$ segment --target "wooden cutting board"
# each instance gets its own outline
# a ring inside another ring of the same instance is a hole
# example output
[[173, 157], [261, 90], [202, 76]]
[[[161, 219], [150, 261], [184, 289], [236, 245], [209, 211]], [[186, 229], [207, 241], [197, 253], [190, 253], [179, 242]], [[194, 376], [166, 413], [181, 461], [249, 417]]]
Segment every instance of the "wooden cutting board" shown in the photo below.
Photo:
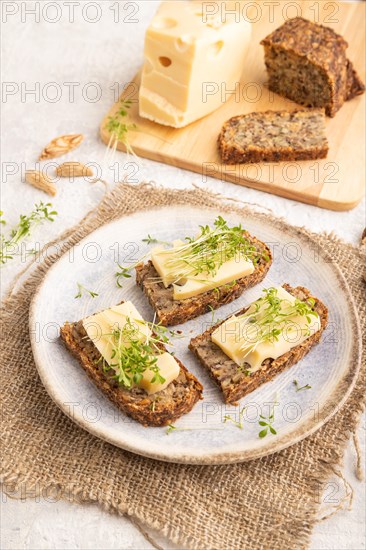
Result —
[[[297, 105], [271, 92], [265, 87], [266, 75], [264, 64], [263, 48], [259, 44], [260, 40], [284, 22], [283, 9], [290, 4], [282, 2], [274, 11], [273, 22], [269, 22], [269, 15], [262, 4], [262, 15], [258, 21], [253, 23], [253, 37], [238, 97], [234, 95], [216, 111], [182, 129], [174, 129], [151, 122], [138, 116], [138, 100], [139, 74], [127, 85], [118, 102], [114, 104], [101, 123], [101, 136], [104, 143], [109, 144], [111, 136], [106, 129], [107, 118], [114, 115], [122, 100], [130, 99], [132, 103], [129, 113], [129, 121], [136, 124], [138, 131], [128, 131], [128, 139], [133, 151], [139, 156], [162, 162], [202, 174], [202, 183], [206, 182], [208, 176], [232, 182], [321, 207], [336, 210], [348, 210], [356, 206], [363, 198], [365, 191], [365, 94], [345, 103], [334, 119], [328, 118], [326, 123], [330, 149], [327, 159], [301, 162], [222, 165], [217, 149], [217, 137], [224, 122], [233, 116], [254, 111], [285, 109], [293, 110]], [[365, 35], [364, 31], [366, 2], [321, 3], [303, 2], [291, 3], [286, 15], [293, 18], [296, 14], [295, 3], [304, 17], [312, 20], [319, 14], [318, 21], [333, 28], [349, 42], [348, 54], [363, 80], [365, 80]], [[119, 141], [117, 148], [124, 151], [125, 145]], [[319, 13], [313, 12], [317, 4]]]

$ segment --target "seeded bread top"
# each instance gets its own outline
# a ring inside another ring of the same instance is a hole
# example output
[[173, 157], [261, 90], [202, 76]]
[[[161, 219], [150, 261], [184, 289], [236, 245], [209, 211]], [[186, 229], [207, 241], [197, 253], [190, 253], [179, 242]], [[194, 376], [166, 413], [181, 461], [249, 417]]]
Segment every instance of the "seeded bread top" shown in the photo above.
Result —
[[345, 54], [348, 44], [343, 37], [338, 34], [330, 28], [312, 22], [300, 17], [287, 20], [281, 27], [280, 27], [261, 41], [261, 44], [265, 46], [277, 46], [290, 51], [300, 56], [304, 56], [317, 65], [321, 65], [328, 69], [332, 66], [334, 58]]
[[320, 109], [313, 110], [279, 111], [256, 112], [232, 118], [224, 125], [221, 136], [226, 143], [243, 149], [257, 147], [265, 149], [290, 147], [296, 149], [327, 147], [327, 140], [325, 134], [325, 118], [324, 111]]

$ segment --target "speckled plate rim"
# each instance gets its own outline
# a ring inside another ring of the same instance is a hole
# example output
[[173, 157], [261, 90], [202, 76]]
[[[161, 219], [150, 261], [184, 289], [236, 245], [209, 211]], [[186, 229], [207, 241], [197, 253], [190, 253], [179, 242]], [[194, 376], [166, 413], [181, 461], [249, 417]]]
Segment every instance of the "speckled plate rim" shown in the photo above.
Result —
[[[31, 338], [31, 343], [36, 367], [41, 380], [48, 394], [58, 407], [76, 424], [96, 437], [124, 450], [149, 458], [174, 463], [204, 465], [211, 465], [237, 463], [260, 458], [283, 450], [297, 443], [316, 432], [338, 412], [345, 403], [352, 391], [356, 382], [361, 363], [362, 347], [362, 336], [361, 329], [354, 300], [346, 280], [339, 268], [332, 260], [329, 254], [310, 236], [304, 233], [301, 227], [286, 225], [286, 231], [289, 236], [295, 237], [308, 246], [310, 241], [316, 245], [321, 259], [330, 265], [338, 282], [347, 299], [352, 329], [353, 340], [348, 367], [317, 414], [318, 420], [312, 419], [307, 419], [295, 430], [289, 434], [269, 440], [267, 445], [259, 449], [252, 449], [237, 451], [230, 451], [207, 454], [191, 454], [155, 452], [146, 451], [117, 437], [110, 436], [96, 424], [87, 423], [79, 413], [70, 414], [70, 408], [66, 406], [55, 391], [46, 366], [41, 361], [37, 346]], [[54, 270], [59, 262], [67, 252], [52, 265], [32, 298], [29, 314], [29, 323], [30, 327], [34, 325], [37, 299], [49, 273]], [[118, 219], [105, 224], [91, 232], [77, 244], [80, 245], [103, 230], [106, 226], [117, 222]], [[261, 218], [261, 222], [278, 229], [283, 222], [278, 218]], [[217, 208], [188, 205], [192, 209], [209, 211]], [[142, 210], [123, 217], [124, 220], [137, 215], [146, 211]], [[165, 206], [148, 209], [152, 211], [163, 211], [170, 207]], [[257, 216], [254, 212], [246, 211], [246, 215], [250, 217]]]

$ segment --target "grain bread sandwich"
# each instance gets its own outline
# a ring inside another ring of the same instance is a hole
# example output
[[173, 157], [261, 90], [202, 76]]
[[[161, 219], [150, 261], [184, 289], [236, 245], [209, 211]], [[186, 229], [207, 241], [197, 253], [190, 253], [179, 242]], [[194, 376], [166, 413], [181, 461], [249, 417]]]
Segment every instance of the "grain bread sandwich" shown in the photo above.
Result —
[[163, 326], [145, 322], [131, 302], [123, 302], [118, 305], [77, 322], [65, 324], [61, 329], [61, 338], [69, 351], [75, 356], [86, 373], [99, 389], [122, 411], [145, 426], [164, 426], [172, 423], [184, 414], [188, 413], [202, 397], [202, 386], [180, 361], [167, 351], [165, 346], [169, 344], [168, 336], [169, 332]]
[[213, 310], [236, 299], [247, 289], [261, 282], [266, 275], [272, 262], [271, 252], [267, 245], [245, 231], [241, 225], [230, 227], [220, 215], [215, 221], [213, 227], [201, 226], [197, 237], [188, 237], [183, 241], [174, 241], [172, 248], [158, 247], [151, 251], [151, 259], [146, 264], [141, 263], [136, 266], [136, 281], [146, 295], [160, 322], [165, 326], [177, 325]]
[[265, 52], [265, 63], [268, 73], [268, 85], [271, 90], [300, 104], [309, 107], [324, 108], [327, 115], [333, 117], [342, 106], [344, 102], [364, 92], [365, 87], [347, 57], [346, 51], [349, 44], [342, 37], [330, 28], [314, 23], [303, 18], [298, 17], [289, 20], [261, 41]]
[[230, 119], [224, 124], [218, 139], [218, 145], [223, 163], [229, 164], [259, 162], [269, 162], [303, 160], [309, 160], [327, 157], [328, 144], [325, 132], [325, 117], [324, 110], [318, 109], [313, 110], [277, 111], [255, 112], [240, 116], [236, 116]]
[[327, 324], [328, 311], [325, 305], [317, 298], [311, 295], [310, 291], [302, 287], [293, 288], [285, 283], [282, 287], [266, 289], [263, 296], [231, 317], [210, 328], [201, 335], [194, 337], [191, 341], [189, 347], [222, 391], [225, 402], [233, 404], [302, 359], [319, 340]]

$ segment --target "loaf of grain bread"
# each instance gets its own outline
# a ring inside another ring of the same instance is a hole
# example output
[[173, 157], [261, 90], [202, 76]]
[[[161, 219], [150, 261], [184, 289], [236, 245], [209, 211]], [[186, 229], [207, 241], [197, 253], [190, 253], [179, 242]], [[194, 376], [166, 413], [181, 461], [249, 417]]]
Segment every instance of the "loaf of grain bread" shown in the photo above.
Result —
[[325, 119], [324, 110], [314, 109], [315, 110], [277, 111], [255, 112], [240, 116], [233, 117], [225, 123], [218, 138], [218, 145], [223, 163], [229, 164], [258, 162], [306, 160], [325, 158], [328, 152], [328, 144], [325, 132]]
[[[245, 363], [242, 369], [220, 349], [211, 339], [211, 335], [225, 320], [210, 328], [202, 334], [192, 339], [189, 345], [190, 349], [209, 373], [221, 390], [226, 403], [234, 404], [240, 399], [253, 391], [263, 384], [271, 380], [278, 374], [287, 369], [302, 359], [319, 340], [323, 331], [327, 325], [328, 311], [325, 305], [317, 298], [311, 295], [310, 291], [303, 287], [292, 288], [289, 284], [284, 284], [283, 288], [301, 301], [305, 301], [312, 297], [315, 301], [312, 309], [319, 315], [321, 328], [300, 344], [274, 360], [270, 358], [266, 359], [259, 370], [251, 373], [245, 370]], [[248, 307], [239, 311], [236, 315], [244, 314]], [[247, 364], [248, 370], [251, 365]]]
[[[99, 389], [123, 412], [145, 426], [164, 426], [172, 423], [184, 414], [188, 413], [202, 397], [202, 386], [194, 375], [190, 373], [180, 361], [176, 358], [180, 368], [179, 376], [168, 385], [165, 389], [150, 395], [143, 389], [139, 387], [127, 389], [117, 383], [112, 370], [105, 373], [101, 360], [102, 356], [86, 332], [82, 321], [72, 323], [66, 323], [61, 329], [60, 336], [69, 351], [75, 356], [86, 373]], [[166, 351], [164, 345], [160, 344], [162, 351]]]
[[206, 292], [194, 297], [178, 300], [173, 299], [173, 285], [165, 287], [162, 282], [157, 281], [158, 275], [152, 261], [136, 266], [136, 281], [146, 295], [160, 322], [165, 326], [177, 325], [218, 308], [236, 299], [247, 289], [261, 282], [267, 274], [272, 262], [272, 253], [267, 245], [248, 233], [244, 232], [249, 243], [255, 247], [258, 259], [253, 273], [228, 284]]
[[261, 41], [265, 52], [265, 62], [269, 77], [268, 85], [271, 90], [300, 104], [309, 107], [324, 108], [327, 115], [333, 117], [346, 100], [350, 99], [364, 92], [365, 88], [347, 57], [346, 52], [348, 44], [342, 37], [330, 28], [317, 24], [300, 17], [296, 17], [287, 21], [280, 27]]

